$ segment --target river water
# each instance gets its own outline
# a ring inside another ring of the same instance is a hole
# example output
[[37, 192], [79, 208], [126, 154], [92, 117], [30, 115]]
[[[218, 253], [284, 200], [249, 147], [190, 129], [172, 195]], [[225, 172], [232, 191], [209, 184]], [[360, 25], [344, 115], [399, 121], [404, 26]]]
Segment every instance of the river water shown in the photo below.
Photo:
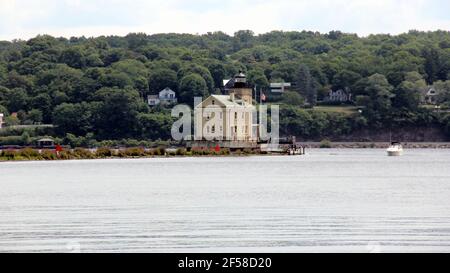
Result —
[[304, 156], [271, 156], [200, 158], [177, 158], [40, 162], [0, 162], [0, 252], [331, 252], [450, 252], [450, 150], [410, 149], [401, 157], [387, 157], [382, 149], [317, 149]]

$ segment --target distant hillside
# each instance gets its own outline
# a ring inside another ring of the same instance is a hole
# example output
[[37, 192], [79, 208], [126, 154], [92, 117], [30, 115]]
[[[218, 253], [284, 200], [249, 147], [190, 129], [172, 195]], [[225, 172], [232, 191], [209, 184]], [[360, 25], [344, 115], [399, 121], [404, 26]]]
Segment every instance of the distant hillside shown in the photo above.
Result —
[[[448, 106], [450, 95], [450, 31], [423, 32], [415, 31], [395, 36], [375, 35], [364, 38], [336, 31], [325, 34], [314, 32], [285, 32], [275, 31], [260, 35], [244, 30], [229, 36], [221, 31], [202, 35], [178, 34], [130, 34], [125, 37], [73, 38], [69, 39], [39, 36], [27, 41], [0, 42], [0, 112], [7, 114], [16, 112], [18, 116], [6, 116], [7, 125], [43, 123], [56, 125], [55, 133], [64, 139], [67, 133], [101, 140], [110, 139], [169, 139], [172, 119], [167, 109], [149, 108], [144, 99], [149, 94], [154, 94], [166, 87], [176, 90], [180, 102], [192, 103], [194, 96], [220, 92], [222, 81], [241, 70], [247, 74], [250, 83], [267, 91], [270, 82], [294, 82], [296, 88], [281, 98], [270, 98], [284, 104], [283, 134], [300, 134], [316, 137], [329, 134], [326, 130], [337, 129], [330, 134], [344, 134], [364, 128], [382, 128], [386, 126], [432, 125], [450, 131], [448, 114], [438, 114], [429, 109], [421, 107], [420, 90], [431, 84], [439, 86], [439, 105]], [[327, 113], [306, 114], [305, 104], [312, 106], [323, 99], [330, 90], [343, 89], [353, 94], [353, 103], [365, 109], [362, 113], [350, 115]]]

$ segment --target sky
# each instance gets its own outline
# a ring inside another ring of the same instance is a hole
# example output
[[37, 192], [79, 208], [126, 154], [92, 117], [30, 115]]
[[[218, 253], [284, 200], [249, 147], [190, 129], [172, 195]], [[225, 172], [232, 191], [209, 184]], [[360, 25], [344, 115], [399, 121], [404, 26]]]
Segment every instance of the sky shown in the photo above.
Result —
[[28, 39], [40, 34], [48, 34], [58, 37], [116, 35], [123, 36], [131, 32], [142, 32], [150, 34], [171, 32], [201, 34], [212, 31], [223, 31], [231, 35], [238, 30], [249, 29], [258, 34], [276, 30], [305, 30], [326, 33], [332, 30], [338, 30], [363, 36], [380, 33], [400, 34], [411, 29], [422, 30], [450, 30], [450, 0], [239, 0], [78, 0], [0, 0], [0, 40]]

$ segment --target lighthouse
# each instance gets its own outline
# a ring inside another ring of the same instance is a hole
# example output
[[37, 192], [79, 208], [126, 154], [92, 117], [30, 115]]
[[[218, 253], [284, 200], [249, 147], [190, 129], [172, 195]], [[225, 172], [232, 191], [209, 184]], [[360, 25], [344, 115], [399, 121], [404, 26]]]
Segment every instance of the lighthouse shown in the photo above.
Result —
[[232, 79], [228, 81], [224, 87], [225, 91], [226, 91], [232, 100], [240, 100], [246, 103], [251, 105], [252, 103], [252, 96], [253, 90], [251, 86], [247, 81], [246, 75], [241, 71], [239, 71], [239, 73], [232, 78]]

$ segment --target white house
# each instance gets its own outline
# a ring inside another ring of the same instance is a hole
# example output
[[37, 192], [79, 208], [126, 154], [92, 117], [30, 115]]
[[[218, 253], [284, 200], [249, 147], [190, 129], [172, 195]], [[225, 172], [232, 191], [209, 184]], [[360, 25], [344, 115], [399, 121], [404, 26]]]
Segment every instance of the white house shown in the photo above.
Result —
[[195, 107], [194, 114], [195, 126], [194, 139], [198, 141], [203, 140], [238, 141], [253, 142], [257, 142], [257, 136], [254, 129], [254, 107], [252, 104], [252, 88], [246, 82], [246, 77], [242, 73], [233, 78], [233, 86], [228, 86], [229, 95], [212, 95], [197, 105]]
[[147, 97], [148, 103], [151, 106], [162, 104], [164, 105], [173, 104], [177, 103], [176, 93], [172, 90], [170, 88], [166, 87], [166, 88], [160, 91], [158, 95], [150, 95]]
[[437, 99], [439, 94], [437, 90], [433, 87], [431, 87], [433, 86], [429, 87], [423, 91], [422, 99], [422, 103], [429, 104], [437, 104]]
[[337, 102], [347, 102], [352, 100], [352, 94], [348, 91], [341, 89], [335, 91], [331, 90], [330, 89], [329, 94], [327, 98], [326, 97], [326, 101]]
[[270, 84], [271, 92], [274, 93], [283, 93], [291, 87], [291, 83], [272, 83]]
[[1, 129], [3, 124], [3, 120], [4, 114], [3, 113], [0, 113], [0, 127]]
[[170, 88], [166, 87], [166, 88], [159, 92], [159, 97], [161, 104], [173, 104], [177, 103], [176, 93], [172, 90]]

